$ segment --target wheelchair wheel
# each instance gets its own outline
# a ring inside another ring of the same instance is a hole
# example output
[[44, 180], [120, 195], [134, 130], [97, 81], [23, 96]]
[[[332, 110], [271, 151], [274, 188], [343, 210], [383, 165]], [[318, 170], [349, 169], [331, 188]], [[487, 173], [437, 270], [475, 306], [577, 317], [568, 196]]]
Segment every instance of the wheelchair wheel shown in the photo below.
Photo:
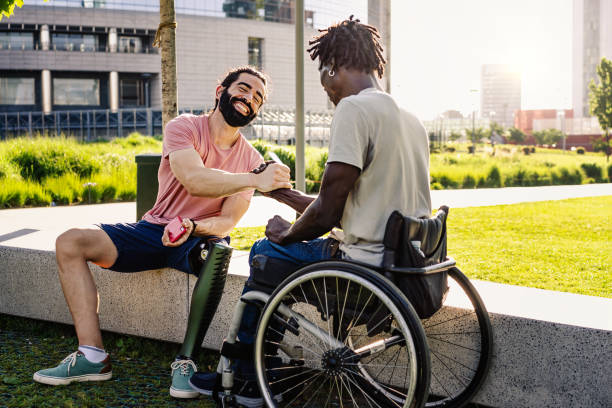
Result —
[[337, 261], [326, 261], [307, 266], [291, 275], [273, 292], [260, 317], [255, 343], [255, 365], [258, 383], [266, 405], [272, 407], [422, 407], [426, 403], [429, 386], [429, 355], [424, 334], [418, 316], [404, 296], [386, 278], [366, 268]]
[[476, 290], [465, 275], [457, 267], [448, 272], [450, 289], [443, 307], [430, 318], [421, 321], [426, 334], [429, 346], [432, 373], [429, 399], [425, 407], [463, 407], [473, 398], [480, 388], [487, 374], [492, 350], [492, 328], [487, 310]]

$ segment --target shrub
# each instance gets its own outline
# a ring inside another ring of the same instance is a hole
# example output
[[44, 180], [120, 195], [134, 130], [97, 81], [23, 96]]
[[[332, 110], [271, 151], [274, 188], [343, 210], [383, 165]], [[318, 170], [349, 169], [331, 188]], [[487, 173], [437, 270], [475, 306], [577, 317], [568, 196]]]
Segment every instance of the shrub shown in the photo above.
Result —
[[523, 147], [523, 149], [522, 150], [525, 155], [529, 155], [531, 152], [531, 148], [527, 147]]
[[38, 184], [27, 180], [16, 180], [6, 180], [0, 183], [0, 208], [16, 208], [26, 206], [45, 206], [50, 204], [52, 200], [51, 196]]
[[471, 188], [475, 188], [476, 186], [476, 180], [472, 175], [468, 174], [463, 179], [462, 184], [462, 188], [466, 189]]
[[252, 142], [251, 143], [254, 148], [264, 157], [265, 157], [266, 153], [270, 150], [272, 146], [263, 141], [258, 139]]
[[502, 186], [501, 179], [501, 175], [499, 169], [496, 165], [495, 165], [490, 168], [490, 169], [486, 177], [486, 186], [489, 187], [500, 187]]
[[580, 155], [584, 155], [585, 153], [585, 149], [583, 147], [580, 147], [576, 148], [576, 153]]
[[271, 149], [279, 158], [282, 162], [290, 168], [291, 172], [291, 180], [295, 180], [295, 153], [288, 148], [278, 146]]
[[552, 172], [552, 178], [553, 184], [558, 185], [570, 185], [581, 184], [582, 180], [582, 174], [577, 168], [571, 171], [564, 167], [559, 169], [559, 172]]
[[455, 150], [456, 150], [454, 146], [446, 146], [445, 145], [444, 150], [451, 153], [455, 152]]
[[36, 142], [43, 139], [35, 139], [32, 143], [22, 144], [20, 149], [12, 154], [11, 160], [19, 169], [20, 173], [23, 178], [29, 179], [40, 182], [47, 177], [60, 176], [67, 173], [75, 173], [81, 177], [87, 177], [99, 171], [101, 166], [94, 158], [85, 154], [77, 149], [70, 143], [59, 144], [59, 142], [51, 143], [41, 143], [40, 147]]
[[603, 170], [601, 167], [594, 163], [583, 163], [582, 162], [581, 167], [587, 177], [590, 178], [595, 179], [593, 180], [598, 181], [602, 180], [603, 176]]
[[535, 147], [531, 147], [530, 151], [531, 153], [535, 153], [536, 151]]
[[443, 187], [440, 183], [436, 182], [432, 182], [430, 186], [431, 190], [442, 190], [443, 188]]
[[611, 182], [612, 182], [612, 164], [610, 165], [609, 165], [607, 169], [608, 181]]

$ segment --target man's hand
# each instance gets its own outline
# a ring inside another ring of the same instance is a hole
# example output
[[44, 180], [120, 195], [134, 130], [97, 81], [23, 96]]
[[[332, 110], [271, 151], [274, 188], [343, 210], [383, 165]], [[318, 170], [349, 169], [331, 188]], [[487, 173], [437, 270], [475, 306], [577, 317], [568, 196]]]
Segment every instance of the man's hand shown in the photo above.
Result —
[[268, 239], [273, 242], [279, 244], [283, 245], [283, 240], [292, 224], [281, 217], [277, 215], [268, 221], [266, 228], [265, 234]]
[[173, 242], [170, 241], [168, 233], [168, 225], [165, 226], [164, 231], [162, 238], [162, 242], [164, 246], [171, 247], [177, 247], [181, 245], [188, 240], [192, 233], [192, 231], [195, 227], [195, 223], [190, 220], [186, 218], [182, 220], [182, 224], [186, 231], [177, 241]]
[[278, 163], [271, 163], [273, 164], [268, 164], [264, 171], [255, 174], [256, 186], [257, 189], [263, 192], [267, 192], [281, 188], [293, 188], [290, 182], [290, 169], [286, 165]]

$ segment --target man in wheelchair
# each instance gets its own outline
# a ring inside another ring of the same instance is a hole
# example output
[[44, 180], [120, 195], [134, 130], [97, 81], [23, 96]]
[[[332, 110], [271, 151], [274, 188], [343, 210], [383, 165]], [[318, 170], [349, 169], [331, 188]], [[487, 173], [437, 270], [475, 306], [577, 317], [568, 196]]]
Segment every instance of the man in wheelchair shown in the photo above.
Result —
[[[350, 260], [378, 267], [383, 264], [385, 226], [391, 214], [398, 210], [403, 216], [429, 217], [432, 212], [429, 185], [429, 150], [426, 130], [417, 117], [401, 108], [393, 97], [381, 89], [376, 77], [383, 78], [385, 62], [377, 28], [362, 23], [351, 16], [348, 20], [332, 25], [311, 41], [309, 51], [313, 60], [318, 58], [321, 84], [336, 108], [331, 127], [329, 154], [318, 197], [314, 199], [293, 190], [283, 189], [267, 194], [289, 205], [302, 215], [292, 224], [277, 215], [268, 221], [265, 238], [255, 243], [250, 254], [251, 276], [244, 291], [268, 287], [268, 293], [292, 272], [309, 263], [330, 259]], [[261, 406], [263, 401], [253, 377], [252, 353], [243, 353], [234, 365], [234, 394], [239, 405]], [[244, 309], [238, 335], [241, 345], [251, 347], [261, 310], [251, 301]], [[196, 373], [190, 381], [192, 387], [202, 393], [216, 398], [220, 380], [218, 373]], [[358, 295], [345, 295], [338, 299], [328, 299], [324, 290], [325, 300], [318, 299], [318, 309], [324, 325], [329, 322], [325, 309], [342, 307], [348, 314], [347, 300]], [[334, 285], [334, 279], [324, 278], [307, 290], [287, 294], [295, 297], [290, 302], [298, 303], [319, 293], [317, 286]], [[335, 352], [324, 355], [328, 370], [334, 371], [332, 362], [342, 357], [342, 353]], [[285, 321], [278, 330], [277, 337], [292, 331]], [[327, 238], [319, 238], [339, 226], [342, 234], [333, 233]], [[337, 293], [351, 292], [350, 284], [345, 284]], [[367, 334], [375, 333], [377, 328], [371, 323]], [[376, 309], [369, 308], [368, 316], [376, 315]], [[279, 347], [270, 347], [268, 353], [275, 353]]]

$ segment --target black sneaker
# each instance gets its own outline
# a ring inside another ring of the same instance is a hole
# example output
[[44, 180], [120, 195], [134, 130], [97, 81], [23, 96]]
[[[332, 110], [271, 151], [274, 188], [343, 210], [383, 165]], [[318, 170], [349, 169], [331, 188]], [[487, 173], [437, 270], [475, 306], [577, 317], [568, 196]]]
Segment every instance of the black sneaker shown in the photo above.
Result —
[[[256, 382], [254, 379], [245, 379], [238, 375], [234, 374], [234, 381], [233, 394], [237, 403], [248, 408], [256, 408], [263, 407], [263, 400]], [[218, 374], [215, 372], [211, 373], [197, 372], [190, 378], [189, 383], [193, 389], [202, 394], [212, 397], [214, 390], [218, 380]], [[218, 391], [218, 397], [222, 399], [223, 391]]]

